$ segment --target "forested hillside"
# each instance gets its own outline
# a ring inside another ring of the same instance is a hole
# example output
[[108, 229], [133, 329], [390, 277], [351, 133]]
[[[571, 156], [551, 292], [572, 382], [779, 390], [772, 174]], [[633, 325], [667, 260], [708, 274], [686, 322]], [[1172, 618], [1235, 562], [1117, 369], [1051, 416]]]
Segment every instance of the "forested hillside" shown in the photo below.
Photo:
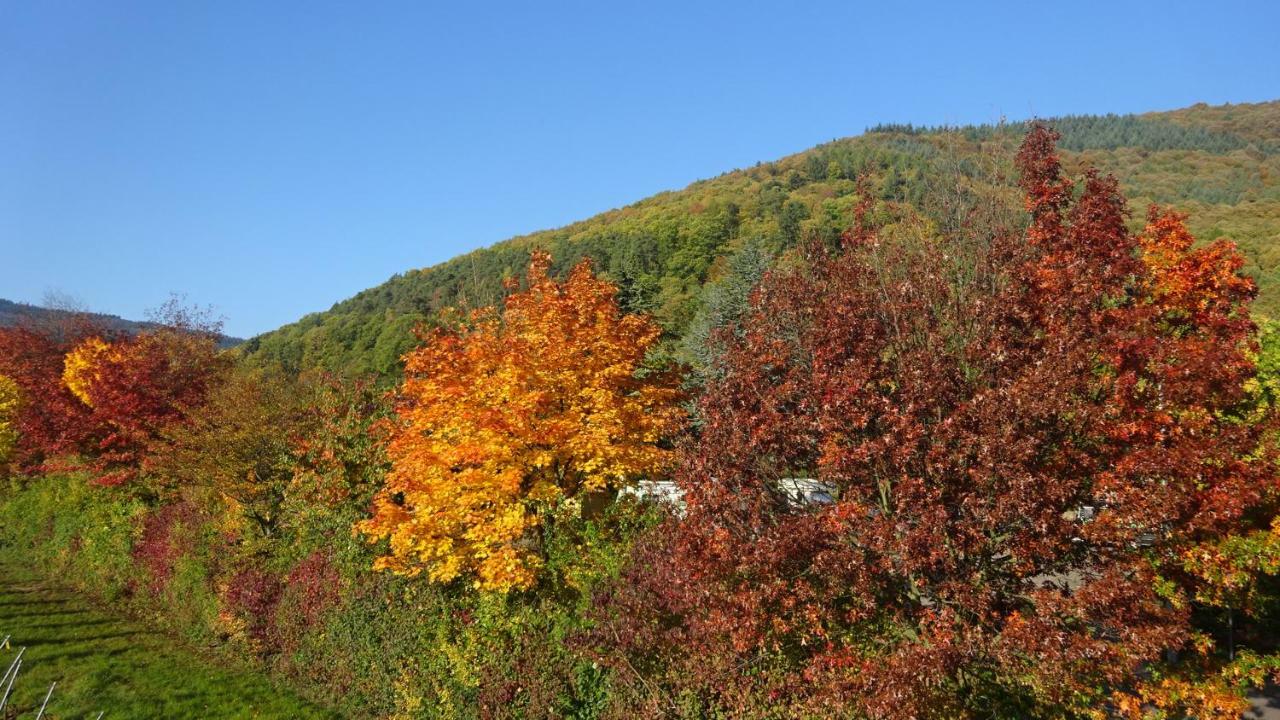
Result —
[[[108, 331], [128, 335], [132, 335], [148, 330], [153, 330], [158, 327], [157, 323], [148, 321], [133, 321], [114, 315], [76, 311], [31, 305], [0, 299], [0, 328], [28, 325], [55, 324], [86, 317], [92, 322]], [[219, 346], [229, 348], [241, 343], [242, 339], [219, 334]]]
[[[1024, 122], [1003, 125], [960, 128], [874, 127], [863, 135], [835, 141], [789, 157], [721, 175], [558, 229], [517, 237], [425, 269], [408, 271], [321, 312], [247, 342], [246, 352], [297, 369], [317, 367], [351, 373], [397, 374], [400, 356], [412, 345], [412, 327], [448, 306], [476, 307], [491, 303], [502, 293], [502, 280], [524, 267], [534, 247], [551, 251], [555, 273], [563, 273], [585, 255], [620, 288], [627, 309], [652, 312], [667, 333], [666, 347], [679, 351], [681, 337], [708, 324], [698, 318], [714, 285], [733, 265], [756, 271], [760, 263], [728, 261], [750, 245], [753, 256], [770, 256], [812, 233], [833, 240], [848, 224], [857, 186], [865, 182], [876, 195], [919, 212], [945, 230], [982, 196], [1014, 196], [1009, 158], [1026, 129]], [[1089, 163], [1117, 176], [1138, 210], [1130, 221], [1136, 228], [1147, 203], [1171, 204], [1190, 215], [1193, 234], [1207, 241], [1224, 235], [1238, 242], [1247, 257], [1247, 271], [1262, 288], [1255, 312], [1269, 316], [1280, 310], [1280, 103], [1198, 106], [1176, 111], [1122, 116], [1072, 116], [1051, 121], [1061, 134], [1065, 166], [1073, 171]]]

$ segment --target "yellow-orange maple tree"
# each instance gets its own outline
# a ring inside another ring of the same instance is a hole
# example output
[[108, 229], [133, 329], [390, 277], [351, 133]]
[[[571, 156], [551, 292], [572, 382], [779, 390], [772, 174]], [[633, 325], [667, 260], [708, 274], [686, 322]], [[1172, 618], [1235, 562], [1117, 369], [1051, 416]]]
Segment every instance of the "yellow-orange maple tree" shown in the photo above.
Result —
[[538, 532], [546, 512], [579, 493], [615, 489], [640, 477], [665, 471], [673, 456], [660, 442], [679, 428], [682, 417], [675, 382], [662, 372], [641, 376], [644, 357], [660, 336], [660, 328], [648, 317], [621, 313], [613, 284], [595, 277], [588, 262], [579, 263], [562, 283], [549, 276], [550, 255], [535, 251], [529, 266], [526, 289], [510, 294], [500, 312], [492, 308], [473, 313], [467, 323], [424, 333], [421, 346], [405, 355], [406, 375], [388, 448], [393, 467], [374, 502], [374, 515], [357, 527], [373, 539], [390, 538], [390, 554], [377, 560], [377, 567], [411, 575], [425, 571], [433, 581], [444, 582], [472, 573], [479, 588], [501, 591], [532, 586], [539, 568]]

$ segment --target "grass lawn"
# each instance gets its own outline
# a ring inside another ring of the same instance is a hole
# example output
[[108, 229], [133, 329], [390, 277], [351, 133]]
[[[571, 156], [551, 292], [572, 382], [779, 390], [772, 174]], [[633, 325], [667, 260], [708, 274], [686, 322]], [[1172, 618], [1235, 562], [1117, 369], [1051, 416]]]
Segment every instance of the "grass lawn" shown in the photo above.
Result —
[[189, 652], [176, 648], [162, 634], [111, 616], [81, 598], [0, 566], [0, 639], [11, 634], [10, 649], [0, 648], [0, 673], [7, 669], [21, 646], [28, 646], [9, 705], [0, 717], [33, 717], [52, 681], [58, 683], [44, 717], [52, 720], [94, 718], [104, 710], [103, 720], [130, 718], [323, 718], [336, 717], [271, 684], [267, 679], [254, 673], [223, 670]]

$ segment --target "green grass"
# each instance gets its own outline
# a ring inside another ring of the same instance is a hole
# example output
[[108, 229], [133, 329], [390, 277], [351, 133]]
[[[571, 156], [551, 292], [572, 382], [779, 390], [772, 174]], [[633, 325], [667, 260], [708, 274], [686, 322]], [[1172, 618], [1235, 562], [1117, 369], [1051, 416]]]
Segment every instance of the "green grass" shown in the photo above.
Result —
[[105, 710], [104, 718], [326, 718], [335, 716], [273, 686], [267, 679], [250, 671], [226, 671], [190, 652], [175, 647], [164, 635], [113, 616], [75, 595], [0, 564], [0, 639], [11, 634], [10, 649], [0, 648], [0, 672], [7, 668], [21, 646], [27, 648], [9, 706], [0, 717], [33, 717], [52, 681], [58, 683], [44, 717], [52, 720], [93, 717]]

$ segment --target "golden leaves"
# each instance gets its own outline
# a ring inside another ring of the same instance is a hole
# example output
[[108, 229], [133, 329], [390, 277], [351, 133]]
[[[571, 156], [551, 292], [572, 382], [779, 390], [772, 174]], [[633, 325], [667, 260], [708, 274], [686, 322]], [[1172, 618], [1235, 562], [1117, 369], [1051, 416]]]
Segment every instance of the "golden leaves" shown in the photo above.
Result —
[[119, 351], [98, 337], [88, 337], [67, 354], [64, 361], [63, 382], [76, 398], [92, 408], [91, 389], [98, 376], [100, 364], [105, 361], [119, 359]]
[[13, 450], [17, 440], [17, 416], [20, 404], [20, 395], [18, 385], [9, 377], [0, 374], [0, 468], [6, 463]]

